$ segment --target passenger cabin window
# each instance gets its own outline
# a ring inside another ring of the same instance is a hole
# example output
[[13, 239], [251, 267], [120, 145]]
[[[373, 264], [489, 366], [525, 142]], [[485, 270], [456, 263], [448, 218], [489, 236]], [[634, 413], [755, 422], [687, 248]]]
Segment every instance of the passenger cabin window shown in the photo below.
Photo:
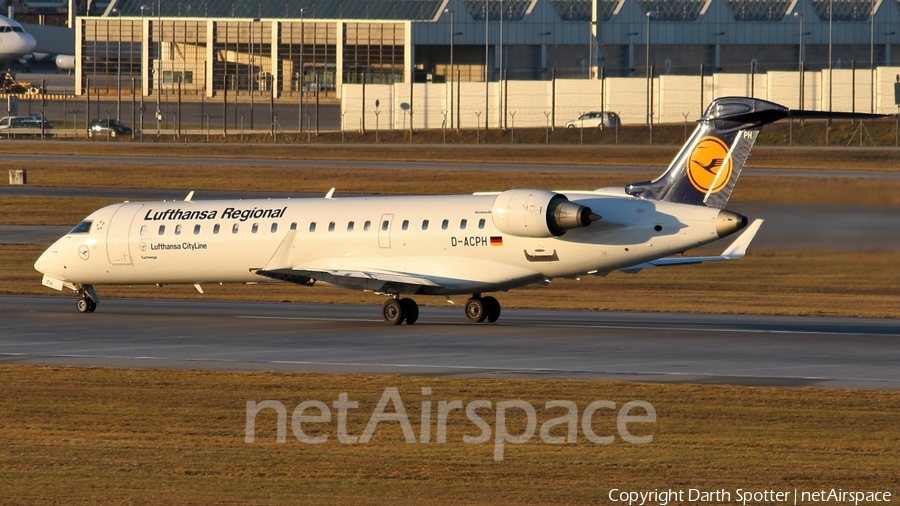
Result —
[[365, 221], [363, 229], [365, 231], [369, 231], [371, 223], [371, 221], [367, 221], [369, 220]]
[[158, 231], [158, 235], [164, 235], [165, 233], [165, 225], [160, 225]]
[[275, 233], [277, 232], [278, 224], [273, 222], [270, 228], [270, 233]]
[[296, 230], [297, 228], [297, 224], [296, 222], [292, 222], [290, 226], [290, 230]]
[[316, 222], [311, 222], [309, 226], [309, 232], [315, 232], [316, 230]]
[[333, 232], [335, 228], [335, 222], [330, 222], [328, 227], [328, 231], [331, 232]]
[[140, 236], [145, 236], [147, 232], [147, 225], [142, 225], [140, 231]]
[[180, 235], [182, 230], [182, 226], [183, 225], [179, 224], [177, 225], [176, 225], [174, 233], [176, 234], [174, 235]]
[[460, 228], [461, 230], [465, 230], [467, 226], [467, 221], [466, 219], [462, 219], [460, 223]]
[[220, 230], [220, 226], [219, 224], [215, 224], [213, 230], [213, 234], [218, 234]]
[[402, 223], [402, 230], [407, 230], [409, 225], [409, 220], [404, 220]]
[[429, 220], [423, 220], [422, 225], [422, 230], [427, 230], [429, 225]]
[[387, 231], [389, 228], [390, 223], [388, 220], [384, 220], [382, 223], [381, 230], [383, 231]]
[[194, 232], [193, 230], [194, 235], [199, 235], [201, 230], [201, 226], [200, 224], [196, 224], [194, 227]]
[[251, 233], [256, 234], [258, 231], [259, 227], [258, 223], [254, 223], [252, 226], [251, 231]]
[[233, 234], [237, 234], [239, 230], [239, 225], [240, 224], [236, 223], [233, 225], [232, 232]]
[[447, 230], [449, 224], [449, 220], [445, 219], [444, 219], [441, 226], [442, 230]]
[[348, 232], [352, 232], [354, 228], [355, 224], [353, 221], [349, 221], [351, 222], [348, 222], [347, 229]]
[[478, 228], [480, 229], [484, 229], [485, 225], [485, 219], [480, 219], [478, 224]]
[[69, 234], [74, 234], [89, 233], [93, 221], [83, 221], [71, 230]]

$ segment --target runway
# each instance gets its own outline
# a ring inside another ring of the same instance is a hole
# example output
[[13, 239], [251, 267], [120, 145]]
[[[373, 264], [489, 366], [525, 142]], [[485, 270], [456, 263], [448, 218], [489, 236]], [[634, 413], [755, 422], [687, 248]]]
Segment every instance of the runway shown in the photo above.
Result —
[[423, 307], [419, 323], [413, 326], [389, 326], [380, 321], [378, 306], [355, 306], [105, 299], [94, 314], [77, 314], [72, 297], [0, 297], [0, 363], [122, 367], [455, 376], [503, 378], [555, 378], [848, 388], [900, 390], [900, 322], [893, 319], [850, 319], [534, 310], [505, 310], [498, 324], [466, 324], [460, 307]]

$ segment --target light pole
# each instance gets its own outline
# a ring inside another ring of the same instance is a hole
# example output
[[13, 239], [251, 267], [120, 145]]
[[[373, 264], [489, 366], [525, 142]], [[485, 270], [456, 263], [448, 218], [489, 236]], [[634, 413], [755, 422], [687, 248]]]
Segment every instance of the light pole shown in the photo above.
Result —
[[874, 43], [875, 25], [874, 21], [875, 9], [875, 0], [871, 0], [870, 17], [870, 113], [874, 113], [875, 93], [875, 76], [874, 53]]
[[803, 74], [804, 70], [803, 65], [803, 14], [794, 11], [793, 16], [799, 20], [799, 26], [798, 57], [799, 88], [799, 109], [802, 110], [804, 105], [803, 96], [804, 92], [803, 87]]
[[304, 17], [305, 9], [300, 9], [301, 40], [300, 49], [300, 57], [299, 88], [300, 96], [298, 113], [299, 117], [298, 121], [299, 125], [299, 133], [302, 134], [303, 128], [302, 126], [303, 122], [303, 91], [304, 71], [304, 64], [303, 59], [304, 53], [305, 31]]
[[[140, 129], [141, 141], [143, 134], [143, 117], [145, 109], [144, 102], [145, 85], [142, 78], [141, 86], [140, 105], [141, 116], [140, 114]], [[146, 5], [140, 5], [141, 19], [141, 43], [142, 49], [146, 42], [143, 35], [144, 19], [144, 14], [145, 10], [150, 10], [150, 7]], [[144, 65], [144, 64], [142, 55], [141, 69]]]
[[117, 119], [121, 120], [121, 54], [122, 32], [121, 12], [117, 9], [113, 9], [112, 12], [117, 15], [118, 23], [118, 35], [117, 58]]
[[250, 101], [250, 130], [253, 131], [254, 127], [254, 106], [255, 84], [256, 83], [255, 76], [254, 42], [254, 28], [256, 23], [261, 20], [258, 18], [253, 18], [250, 27], [250, 55], [249, 62], [250, 66], [249, 77]]
[[833, 102], [833, 65], [832, 61], [833, 31], [833, 0], [829, 0], [829, 32], [828, 55], [829, 63], [828, 61], [829, 77], [829, 112], [832, 112]]
[[454, 41], [455, 37], [454, 18], [454, 12], [450, 9], [445, 9], [444, 12], [450, 14], [450, 93], [450, 128], [452, 129], [454, 124], [453, 107], [453, 87], [454, 65]]
[[647, 123], [651, 125], [651, 104], [652, 98], [650, 88], [652, 77], [650, 63], [650, 31], [651, 19], [655, 13], [653, 10], [646, 13], [647, 24], [646, 31], [646, 62], [647, 84]]
[[489, 85], [490, 81], [489, 76], [489, 11], [488, 4], [489, 0], [485, 0], [484, 6], [485, 24], [485, 112], [485, 131], [489, 129], [488, 119], [489, 113]]
[[155, 30], [157, 42], [157, 52], [156, 79], [157, 83], [156, 88], [156, 94], [157, 110], [156, 114], [157, 120], [157, 135], [159, 138], [162, 118], [161, 103], [161, 82], [162, 78], [160, 69], [162, 60], [161, 47], [161, 34], [162, 30], [161, 23], [161, 0], [157, 0], [157, 25]]

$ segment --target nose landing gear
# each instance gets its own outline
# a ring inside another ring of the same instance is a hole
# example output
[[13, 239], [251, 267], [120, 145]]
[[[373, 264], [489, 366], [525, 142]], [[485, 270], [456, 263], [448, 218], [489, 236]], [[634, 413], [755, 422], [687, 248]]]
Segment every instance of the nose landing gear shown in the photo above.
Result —
[[79, 299], [76, 304], [78, 311], [82, 313], [93, 313], [97, 307], [97, 301], [98, 299], [92, 285], [85, 285], [78, 288], [76, 292], [80, 298]]
[[84, 313], [92, 313], [96, 310], [97, 304], [89, 297], [82, 297], [77, 301], [76, 306], [79, 312]]

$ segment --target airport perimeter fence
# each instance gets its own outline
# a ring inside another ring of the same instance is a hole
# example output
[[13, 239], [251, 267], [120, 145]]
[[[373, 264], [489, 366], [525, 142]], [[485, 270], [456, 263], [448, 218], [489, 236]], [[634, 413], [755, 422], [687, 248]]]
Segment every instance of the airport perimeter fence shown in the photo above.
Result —
[[[7, 98], [7, 116], [43, 115], [54, 127], [46, 136], [86, 138], [91, 120], [119, 119], [134, 130], [134, 138], [195, 136], [222, 137], [241, 141], [245, 136], [262, 135], [312, 141], [312, 136], [322, 132], [373, 132], [433, 130], [475, 130], [480, 140], [482, 130], [556, 129], [568, 126], [583, 130], [584, 122], [577, 119], [592, 111], [610, 111], [618, 116], [610, 126], [649, 125], [652, 144], [652, 125], [683, 125], [686, 131], [714, 97], [734, 95], [751, 96], [806, 110], [830, 110], [852, 112], [873, 112], [898, 115], [894, 145], [900, 142], [900, 96], [895, 96], [894, 89], [900, 87], [900, 66], [871, 69], [838, 69], [815, 72], [771, 72], [764, 74], [663, 75], [656, 77], [604, 77], [598, 79], [505, 80], [494, 82], [467, 82], [371, 84], [343, 84], [340, 102], [323, 94], [311, 93], [287, 99], [237, 93], [209, 98], [202, 94], [186, 95], [171, 92], [145, 98], [131, 88], [88, 88], [89, 92], [76, 98], [67, 90], [53, 94], [38, 90]], [[0, 126], [0, 138], [17, 135], [16, 130]], [[860, 143], [872, 145], [876, 143], [861, 133]]]

